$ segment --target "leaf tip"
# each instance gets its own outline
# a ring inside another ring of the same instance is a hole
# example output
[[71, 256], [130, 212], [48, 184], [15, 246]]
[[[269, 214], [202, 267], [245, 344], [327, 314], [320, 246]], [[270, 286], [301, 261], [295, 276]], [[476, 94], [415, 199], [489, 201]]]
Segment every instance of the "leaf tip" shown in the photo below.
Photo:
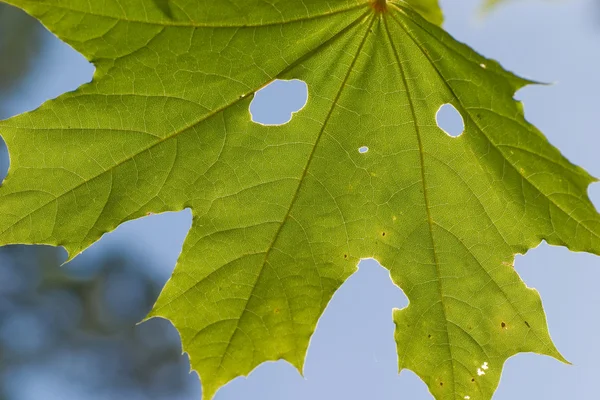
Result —
[[206, 384], [201, 378], [202, 384], [202, 395], [201, 399], [204, 400], [212, 400], [214, 397], [216, 393], [220, 388], [218, 385], [214, 385], [214, 384], [209, 385], [207, 381]]
[[550, 356], [554, 358], [560, 362], [569, 366], [573, 366], [573, 364], [569, 361], [556, 349], [554, 349], [554, 350]]

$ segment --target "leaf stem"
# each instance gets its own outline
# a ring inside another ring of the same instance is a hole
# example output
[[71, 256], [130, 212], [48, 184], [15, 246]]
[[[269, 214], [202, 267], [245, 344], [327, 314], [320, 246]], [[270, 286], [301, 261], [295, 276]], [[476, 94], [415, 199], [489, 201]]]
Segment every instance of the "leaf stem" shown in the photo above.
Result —
[[374, 10], [378, 13], [383, 13], [387, 11], [387, 0], [372, 0], [372, 4], [371, 5]]

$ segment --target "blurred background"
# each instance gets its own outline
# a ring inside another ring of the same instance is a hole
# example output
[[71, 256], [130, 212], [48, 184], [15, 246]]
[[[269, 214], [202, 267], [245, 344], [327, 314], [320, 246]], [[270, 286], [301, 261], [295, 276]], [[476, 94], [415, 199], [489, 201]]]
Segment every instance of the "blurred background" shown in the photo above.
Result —
[[[0, 247], [0, 400], [37, 400], [200, 399], [199, 383], [195, 375], [190, 375], [188, 358], [181, 355], [181, 346], [177, 332], [168, 321], [156, 319], [137, 325], [148, 313], [162, 288], [174, 263], [162, 263], [165, 273], [159, 273], [159, 263], [125, 242], [117, 241], [109, 244], [104, 243], [98, 251], [87, 252], [73, 262], [61, 267], [67, 256], [62, 249], [39, 246], [14, 246]], [[37, 21], [15, 8], [0, 3], [0, 120], [34, 108], [48, 99], [75, 88], [91, 78], [94, 68], [43, 28]], [[0, 146], [0, 179], [4, 178], [10, 161], [3, 142]]]
[[[151, 216], [122, 225], [64, 267], [65, 251], [41, 246], [9, 246], [0, 248], [0, 400], [200, 399], [201, 387], [196, 374], [190, 374], [187, 356], [182, 355], [178, 334], [168, 321], [153, 320], [137, 325], [146, 315], [173, 269], [192, 220], [189, 211]], [[484, 16], [481, 11], [482, 0], [441, 0], [447, 19], [445, 26], [454, 36], [521, 75], [555, 85], [524, 88], [516, 97], [524, 101], [527, 115], [569, 159], [600, 177], [598, 124], [600, 83], [600, 2], [593, 0], [508, 0]], [[405, 297], [375, 260], [364, 260], [356, 274], [336, 293], [312, 340], [303, 378], [288, 363], [266, 363], [246, 378], [238, 378], [218, 393], [216, 399], [352, 399], [432, 399], [423, 383], [408, 370], [398, 375], [390, 309], [408, 305]], [[508, 361], [495, 399], [597, 399], [597, 378], [600, 374], [599, 309], [600, 258], [543, 245], [518, 258], [515, 266], [528, 285], [541, 291], [552, 335], [559, 349], [575, 365], [567, 366], [545, 357], [523, 354]], [[0, 120], [33, 109], [47, 100], [74, 89], [93, 78], [93, 66], [20, 10], [0, 4]], [[255, 121], [270, 124], [285, 123], [305, 104], [308, 87], [300, 81], [277, 82], [258, 93], [250, 109]], [[4, 177], [10, 161], [4, 145], [0, 139], [0, 180]], [[600, 206], [600, 188], [597, 183], [589, 189], [594, 203]]]
[[149, 310], [159, 292], [161, 283], [144, 269], [144, 265], [133, 253], [114, 249], [105, 249], [101, 257], [83, 259], [61, 268], [62, 251], [43, 247], [30, 248], [11, 246], [0, 251], [0, 400], [25, 399], [189, 399], [194, 383], [188, 374], [189, 366], [181, 354], [179, 338], [175, 330], [166, 320], [155, 320], [136, 326]]

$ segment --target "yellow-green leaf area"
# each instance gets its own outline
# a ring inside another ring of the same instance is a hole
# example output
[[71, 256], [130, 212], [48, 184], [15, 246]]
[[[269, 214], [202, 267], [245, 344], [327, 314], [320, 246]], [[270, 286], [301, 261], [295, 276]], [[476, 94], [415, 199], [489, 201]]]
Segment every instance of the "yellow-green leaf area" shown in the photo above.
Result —
[[[205, 400], [212, 398], [222, 385], [270, 360], [286, 360], [301, 371], [311, 335], [333, 294], [354, 271], [360, 258], [375, 257], [410, 300], [408, 308], [394, 311], [399, 369], [410, 369], [421, 377], [437, 400], [490, 400], [498, 384], [504, 362], [519, 352], [537, 352], [565, 361], [551, 342], [539, 294], [526, 287], [512, 267], [514, 257], [542, 242], [600, 254], [600, 217], [586, 194], [593, 177], [564, 158], [525, 117], [513, 93], [528, 83], [456, 41], [436, 25], [440, 20], [414, 10], [436, 10], [436, 3], [427, 1], [297, 0], [169, 0], [9, 0], [37, 18], [96, 65], [94, 81], [29, 113], [0, 122], [0, 133], [10, 149], [10, 173], [0, 189], [0, 244], [22, 243], [64, 246], [72, 258], [123, 222], [155, 213], [191, 208], [194, 220], [175, 270], [149, 316], [168, 318], [179, 329], [184, 349], [201, 378]], [[309, 100], [287, 125], [267, 126], [252, 122], [248, 109], [255, 92], [275, 79], [300, 79], [308, 84]], [[464, 133], [451, 138], [435, 123], [438, 110], [445, 104], [453, 105], [464, 121]]]
[[[433, 24], [440, 25], [443, 23], [443, 14], [438, 1], [440, 0], [405, 0], [405, 3], [412, 7], [416, 11], [420, 13], [424, 17]], [[401, 1], [397, 2], [401, 4]], [[384, 2], [387, 3], [387, 1]]]

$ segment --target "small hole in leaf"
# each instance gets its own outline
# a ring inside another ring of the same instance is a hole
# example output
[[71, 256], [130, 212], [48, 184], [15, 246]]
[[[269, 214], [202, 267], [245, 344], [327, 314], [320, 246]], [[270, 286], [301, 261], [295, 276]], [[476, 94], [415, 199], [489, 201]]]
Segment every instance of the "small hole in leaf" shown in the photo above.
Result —
[[438, 127], [442, 129], [445, 133], [452, 137], [459, 137], [464, 131], [464, 121], [461, 115], [458, 111], [453, 105], [449, 104], [444, 104], [439, 109], [436, 116], [436, 120]]
[[363, 154], [368, 152], [369, 150], [370, 149], [366, 146], [361, 146], [363, 147], [360, 147], [358, 151], [359, 151], [359, 153]]
[[305, 107], [308, 99], [308, 87], [306, 83], [300, 80], [275, 80], [263, 88], [256, 92], [249, 109], [251, 115], [252, 121], [264, 125], [269, 125], [274, 126], [286, 124], [292, 120], [293, 114], [298, 112]]

